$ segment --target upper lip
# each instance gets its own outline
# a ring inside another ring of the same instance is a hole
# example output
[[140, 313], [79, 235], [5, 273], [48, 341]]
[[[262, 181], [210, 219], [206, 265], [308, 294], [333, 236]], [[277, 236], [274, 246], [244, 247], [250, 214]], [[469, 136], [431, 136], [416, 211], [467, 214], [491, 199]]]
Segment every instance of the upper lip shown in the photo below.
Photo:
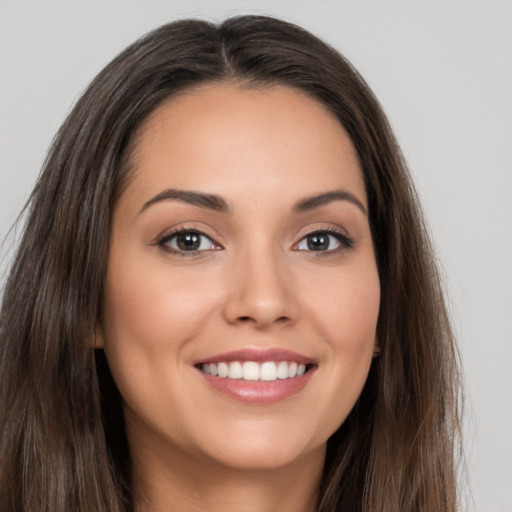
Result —
[[278, 362], [283, 361], [294, 362], [307, 365], [315, 364], [315, 361], [311, 358], [289, 350], [279, 348], [265, 349], [246, 348], [219, 354], [195, 361], [193, 365], [239, 361], [241, 362], [246, 361], [261, 362], [274, 361]]

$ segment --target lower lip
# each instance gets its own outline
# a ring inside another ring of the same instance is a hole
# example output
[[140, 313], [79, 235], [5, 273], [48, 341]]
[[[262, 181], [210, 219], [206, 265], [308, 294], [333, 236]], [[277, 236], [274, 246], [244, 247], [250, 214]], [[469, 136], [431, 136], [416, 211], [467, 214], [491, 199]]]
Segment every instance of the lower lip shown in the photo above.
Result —
[[237, 379], [221, 378], [206, 374], [200, 370], [198, 370], [207, 383], [215, 390], [232, 399], [242, 402], [256, 404], [270, 404], [282, 401], [300, 392], [306, 386], [315, 370], [310, 368], [306, 373], [299, 377], [285, 379], [272, 381], [248, 381], [241, 379]]

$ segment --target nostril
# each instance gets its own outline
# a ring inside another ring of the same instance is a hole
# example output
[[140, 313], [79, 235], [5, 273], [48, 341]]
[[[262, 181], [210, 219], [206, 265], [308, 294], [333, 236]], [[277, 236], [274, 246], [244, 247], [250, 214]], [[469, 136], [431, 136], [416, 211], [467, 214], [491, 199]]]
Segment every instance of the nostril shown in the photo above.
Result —
[[[247, 316], [242, 316], [238, 317], [237, 321], [241, 323], [259, 323], [256, 319], [249, 315], [245, 315]], [[278, 323], [280, 324], [288, 322], [291, 319], [287, 316], [281, 316], [277, 318], [276, 318], [274, 322], [274, 323]]]

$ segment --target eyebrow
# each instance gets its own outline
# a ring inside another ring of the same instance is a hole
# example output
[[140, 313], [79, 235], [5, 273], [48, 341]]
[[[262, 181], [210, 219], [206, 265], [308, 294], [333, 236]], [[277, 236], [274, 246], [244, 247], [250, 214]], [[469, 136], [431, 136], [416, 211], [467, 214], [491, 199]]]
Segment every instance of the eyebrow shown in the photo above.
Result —
[[222, 198], [220, 196], [190, 191], [185, 191], [173, 189], [167, 189], [152, 198], [144, 204], [140, 212], [141, 213], [151, 206], [162, 201], [175, 200], [203, 208], [212, 210], [217, 212], [226, 213], [230, 211], [226, 201]]
[[348, 201], [356, 206], [367, 216], [367, 210], [360, 200], [350, 193], [344, 190], [333, 190], [300, 200], [294, 207], [294, 211], [299, 212], [305, 212], [337, 200]]
[[[139, 213], [141, 213], [152, 205], [165, 201], [174, 200], [222, 213], [229, 213], [230, 209], [225, 199], [217, 195], [191, 191], [186, 191], [174, 189], [167, 189], [153, 197], [145, 203]], [[302, 199], [294, 205], [293, 210], [298, 213], [306, 212], [335, 201], [347, 201], [355, 205], [367, 216], [367, 211], [363, 204], [352, 194], [344, 190], [334, 190], [323, 193]]]

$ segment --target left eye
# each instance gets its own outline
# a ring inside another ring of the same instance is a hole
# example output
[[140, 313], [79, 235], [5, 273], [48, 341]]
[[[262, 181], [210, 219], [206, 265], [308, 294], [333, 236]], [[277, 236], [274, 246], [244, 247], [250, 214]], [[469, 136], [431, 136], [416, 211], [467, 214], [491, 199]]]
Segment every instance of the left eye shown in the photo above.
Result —
[[164, 248], [169, 249], [175, 252], [194, 252], [212, 250], [217, 249], [217, 245], [207, 236], [197, 231], [183, 231], [166, 237], [158, 243]]
[[296, 250], [305, 251], [312, 251], [321, 252], [332, 251], [337, 249], [344, 245], [347, 247], [350, 245], [348, 241], [345, 241], [343, 235], [335, 234], [330, 234], [326, 232], [316, 232], [308, 235], [299, 241], [299, 242], [296, 246]]

